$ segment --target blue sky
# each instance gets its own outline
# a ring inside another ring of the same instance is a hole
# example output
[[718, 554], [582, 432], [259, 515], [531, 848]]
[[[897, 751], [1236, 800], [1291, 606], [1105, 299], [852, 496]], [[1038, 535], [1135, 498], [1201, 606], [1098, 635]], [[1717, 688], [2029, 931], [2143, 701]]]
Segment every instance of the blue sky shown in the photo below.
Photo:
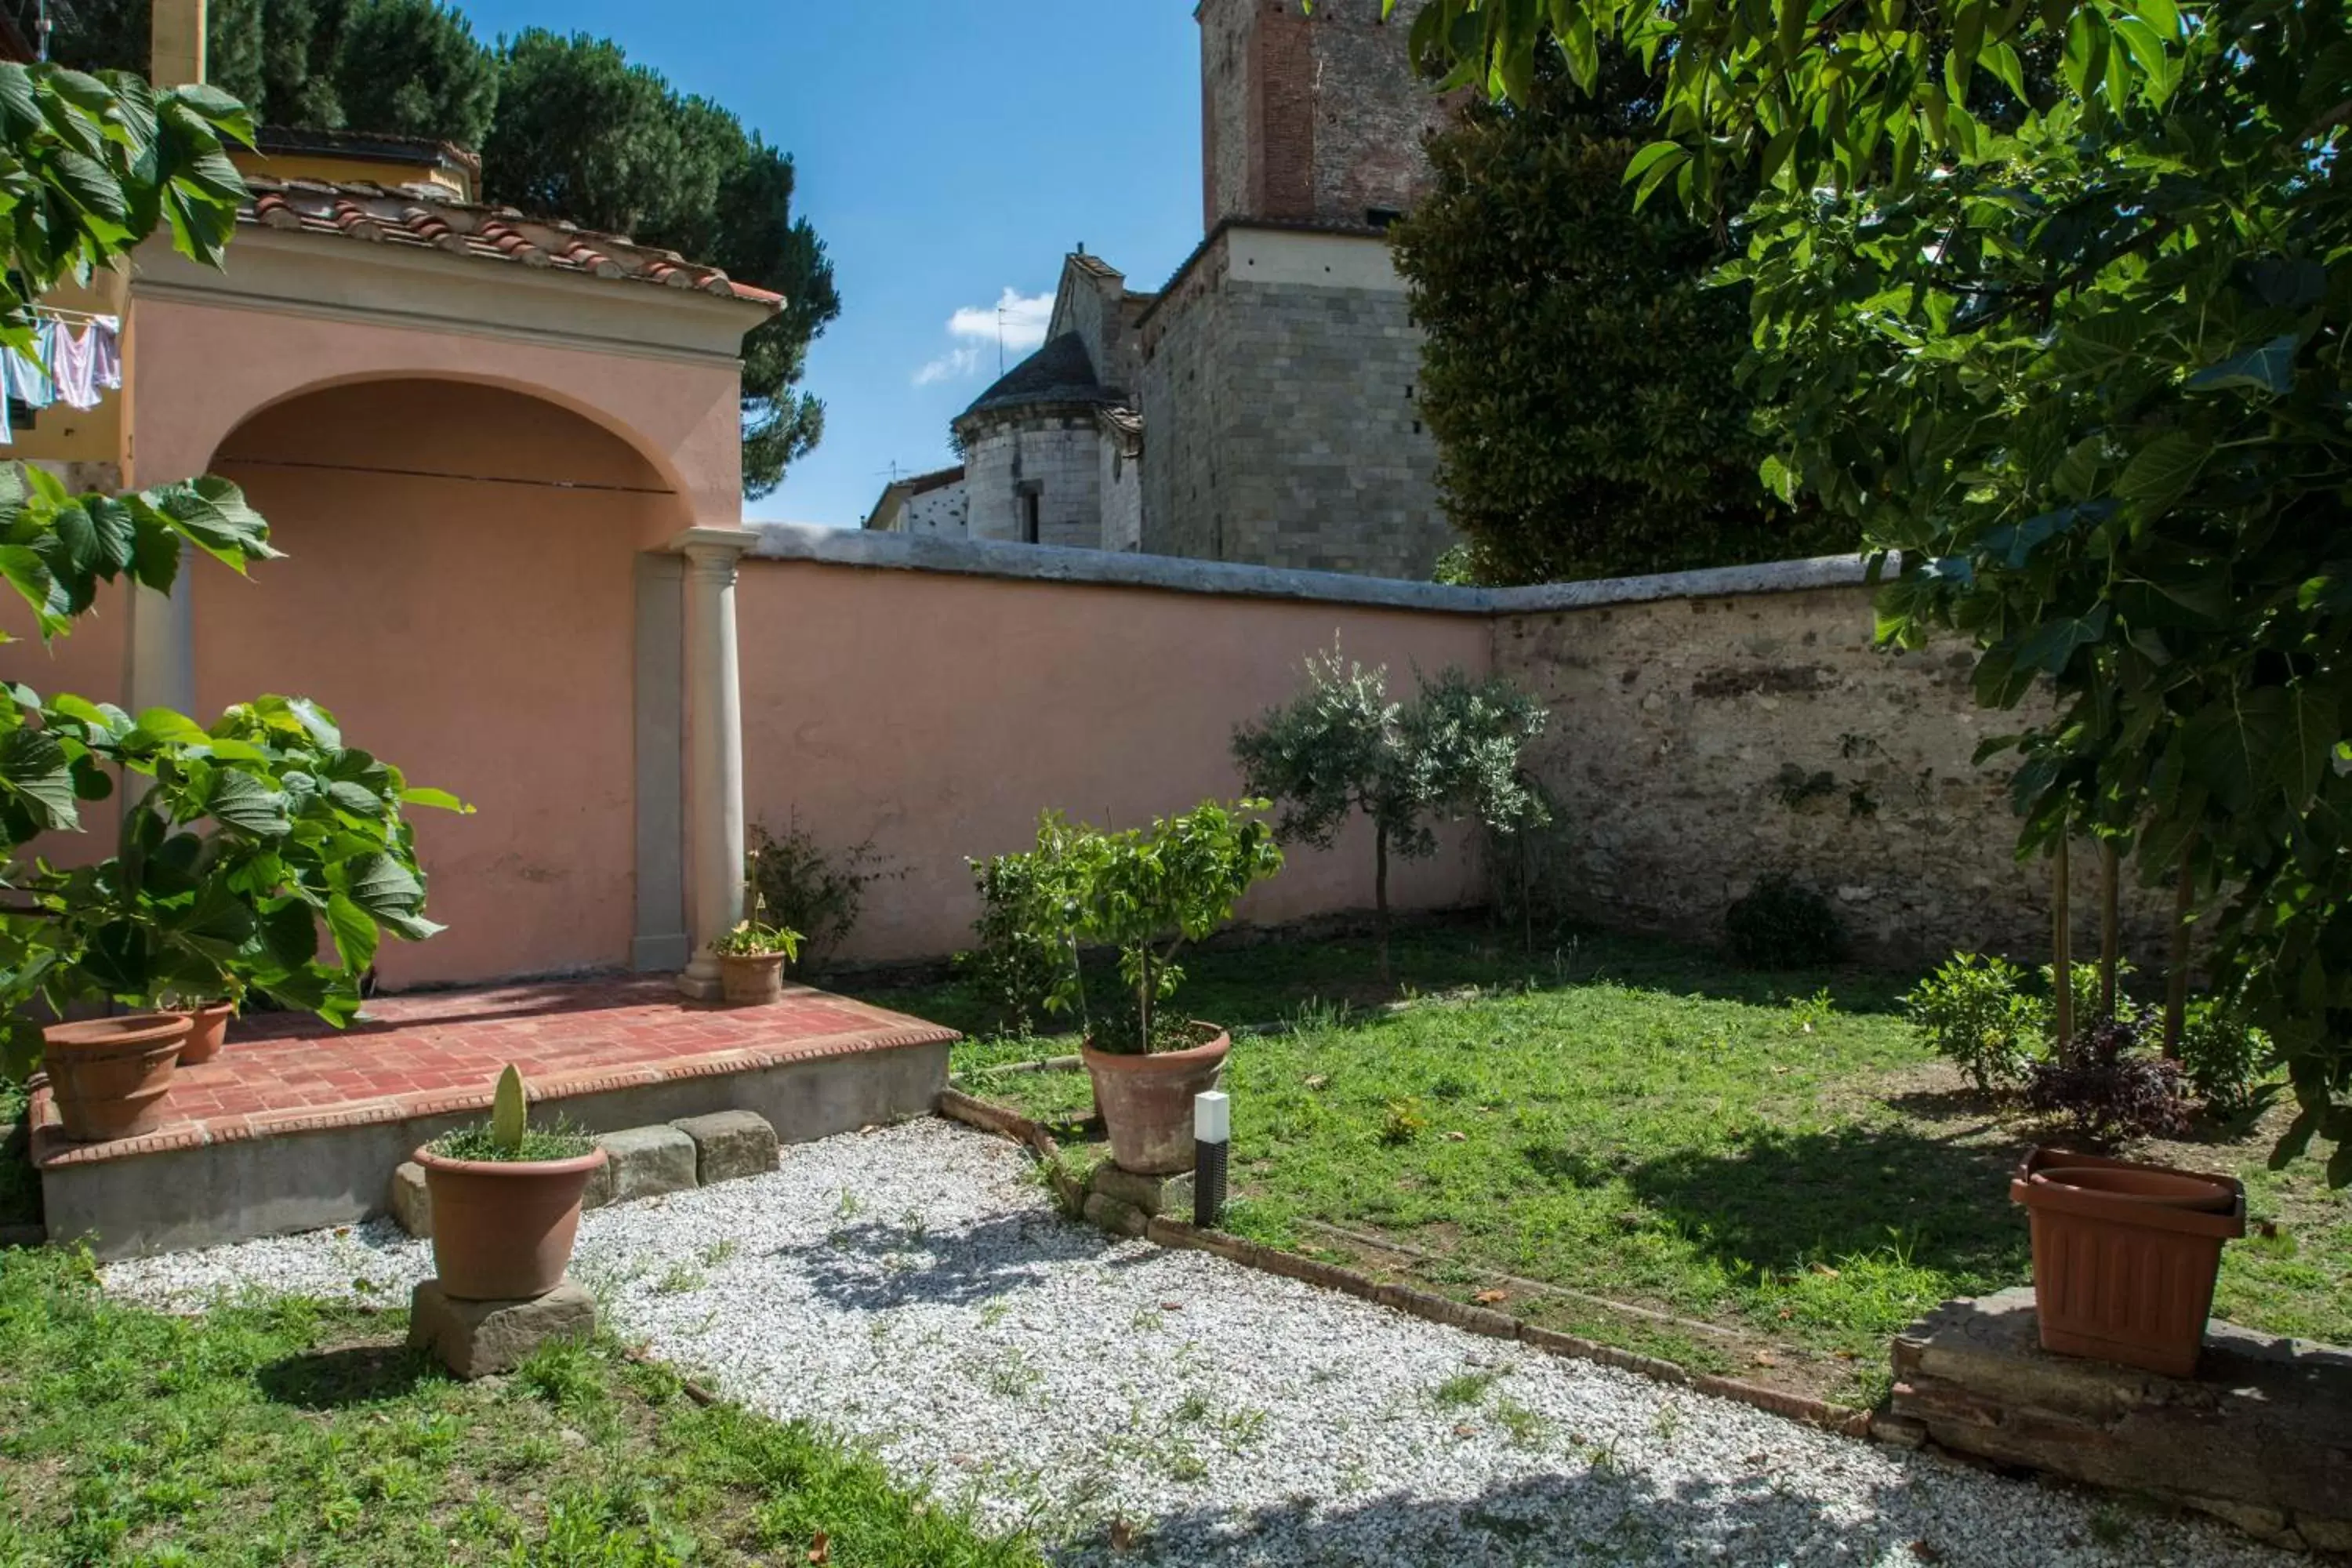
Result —
[[[1079, 241], [1125, 271], [1136, 289], [1157, 289], [1200, 237], [1199, 76], [1192, 0], [706, 0], [670, 7], [632, 0], [457, 0], [484, 40], [532, 25], [607, 36], [682, 89], [719, 100], [796, 159], [800, 208], [829, 245], [845, 310], [813, 351], [808, 384], [829, 405], [826, 439], [775, 494], [750, 507], [755, 517], [853, 525], [862, 520], [895, 463], [909, 472], [950, 463], [947, 422], [996, 374], [998, 305], [1051, 293], [1063, 254]], [[1015, 361], [1042, 327], [1041, 306], [1013, 310]]]

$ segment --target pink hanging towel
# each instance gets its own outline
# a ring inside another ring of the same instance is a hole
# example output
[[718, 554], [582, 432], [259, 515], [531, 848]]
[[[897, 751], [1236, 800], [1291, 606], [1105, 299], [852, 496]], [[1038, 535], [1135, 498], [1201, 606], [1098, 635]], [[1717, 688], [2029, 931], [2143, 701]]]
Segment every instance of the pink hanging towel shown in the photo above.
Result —
[[77, 410], [94, 408], [100, 400], [96, 381], [95, 331], [87, 329], [78, 336], [69, 327], [59, 324], [49, 337], [50, 369], [59, 400]]

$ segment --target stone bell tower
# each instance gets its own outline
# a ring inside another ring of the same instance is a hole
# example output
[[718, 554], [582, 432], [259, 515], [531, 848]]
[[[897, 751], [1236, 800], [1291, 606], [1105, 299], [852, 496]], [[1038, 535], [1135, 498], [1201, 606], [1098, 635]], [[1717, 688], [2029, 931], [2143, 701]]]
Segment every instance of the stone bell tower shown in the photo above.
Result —
[[1420, 0], [1406, 0], [1384, 21], [1380, 0], [1317, 0], [1310, 14], [1298, 0], [1202, 0], [1196, 11], [1202, 48], [1204, 231], [1232, 218], [1342, 227], [1383, 227], [1390, 217], [1410, 209], [1427, 188], [1430, 174], [1421, 144], [1449, 112], [1449, 104], [1413, 77], [1405, 39]]

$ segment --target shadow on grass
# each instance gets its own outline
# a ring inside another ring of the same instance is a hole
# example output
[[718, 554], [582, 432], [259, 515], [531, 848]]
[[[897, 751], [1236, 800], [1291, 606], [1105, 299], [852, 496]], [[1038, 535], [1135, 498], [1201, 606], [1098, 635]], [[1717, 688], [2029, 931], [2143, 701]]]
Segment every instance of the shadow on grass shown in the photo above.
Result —
[[259, 1368], [255, 1379], [264, 1394], [274, 1402], [314, 1412], [401, 1398], [433, 1373], [429, 1357], [401, 1343], [357, 1345], [291, 1356]]
[[1693, 1243], [1727, 1265], [1780, 1275], [1849, 1258], [1895, 1253], [1912, 1267], [1937, 1270], [1964, 1281], [2006, 1281], [2022, 1276], [2030, 1262], [2027, 1227], [2008, 1199], [2008, 1184], [2017, 1155], [2008, 1145], [1973, 1146], [1903, 1127], [1843, 1127], [1809, 1134], [1761, 1130], [1727, 1147], [1676, 1151], [1633, 1166], [1625, 1178], [1649, 1206], [1672, 1218]]

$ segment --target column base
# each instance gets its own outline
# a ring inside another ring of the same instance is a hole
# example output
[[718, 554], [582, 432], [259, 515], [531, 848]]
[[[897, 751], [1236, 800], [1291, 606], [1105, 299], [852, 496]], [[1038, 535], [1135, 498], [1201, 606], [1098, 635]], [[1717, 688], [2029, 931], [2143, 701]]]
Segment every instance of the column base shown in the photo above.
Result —
[[722, 994], [721, 981], [716, 973], [706, 975], [697, 974], [691, 967], [677, 975], [676, 984], [680, 994], [692, 1000], [709, 1002], [721, 999]]

